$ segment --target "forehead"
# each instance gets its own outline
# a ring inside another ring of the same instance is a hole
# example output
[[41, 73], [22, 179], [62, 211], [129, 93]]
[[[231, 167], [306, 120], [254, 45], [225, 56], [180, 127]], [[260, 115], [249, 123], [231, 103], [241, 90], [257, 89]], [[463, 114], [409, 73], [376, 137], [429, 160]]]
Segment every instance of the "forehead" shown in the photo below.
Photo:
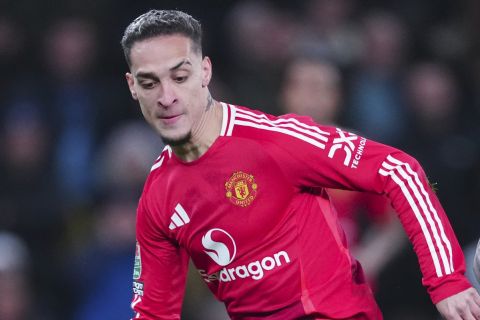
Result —
[[162, 67], [169, 68], [176, 64], [180, 59], [190, 59], [193, 63], [200, 58], [200, 54], [195, 51], [191, 39], [182, 35], [162, 35], [138, 41], [133, 45], [130, 53], [130, 57], [132, 65], [132, 70], [144, 69], [157, 69]]

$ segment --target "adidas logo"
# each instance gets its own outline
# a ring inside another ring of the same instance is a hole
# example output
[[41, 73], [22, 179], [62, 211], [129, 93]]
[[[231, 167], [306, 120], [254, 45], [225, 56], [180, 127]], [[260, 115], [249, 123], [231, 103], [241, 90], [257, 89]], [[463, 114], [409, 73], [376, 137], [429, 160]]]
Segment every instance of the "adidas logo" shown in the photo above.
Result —
[[175, 208], [175, 212], [172, 214], [171, 218], [171, 222], [168, 229], [172, 230], [178, 227], [180, 227], [190, 222], [190, 219], [181, 204], [177, 204]]

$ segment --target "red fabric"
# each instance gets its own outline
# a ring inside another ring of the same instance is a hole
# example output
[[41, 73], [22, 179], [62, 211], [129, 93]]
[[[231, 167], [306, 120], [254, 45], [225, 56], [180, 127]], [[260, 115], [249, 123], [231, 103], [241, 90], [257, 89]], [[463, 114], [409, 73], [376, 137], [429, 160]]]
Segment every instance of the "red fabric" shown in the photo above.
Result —
[[232, 319], [281, 319], [381, 319], [381, 314], [365, 281], [360, 264], [350, 256], [344, 234], [324, 188], [346, 189], [385, 194], [392, 202], [419, 258], [424, 283], [433, 299], [461, 291], [465, 285], [463, 256], [446, 216], [418, 163], [403, 152], [335, 128], [318, 126], [308, 118], [289, 115], [278, 118], [245, 108], [224, 105], [224, 124], [221, 135], [202, 157], [190, 163], [180, 162], [168, 147], [154, 165], [145, 186], [137, 214], [137, 239], [140, 247], [141, 273], [136, 282], [142, 284], [143, 291], [134, 297], [134, 309], [138, 319], [179, 319], [189, 255], [216, 297], [224, 302]]
[[335, 208], [342, 226], [347, 236], [348, 243], [350, 247], [357, 245], [360, 240], [361, 227], [362, 219], [364, 219], [370, 224], [380, 225], [388, 222], [391, 218], [390, 212], [393, 210], [390, 205], [387, 197], [381, 195], [363, 192], [350, 191], [335, 189], [329, 189], [328, 193]]

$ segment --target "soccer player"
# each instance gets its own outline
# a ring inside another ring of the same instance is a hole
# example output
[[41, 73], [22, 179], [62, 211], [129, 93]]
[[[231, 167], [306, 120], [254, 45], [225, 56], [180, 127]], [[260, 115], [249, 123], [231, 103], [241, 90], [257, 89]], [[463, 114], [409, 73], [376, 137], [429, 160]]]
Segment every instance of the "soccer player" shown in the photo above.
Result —
[[130, 69], [126, 77], [133, 99], [138, 100], [145, 119], [157, 132], [167, 146], [153, 165], [139, 202], [137, 214], [137, 237], [132, 305], [136, 319], [179, 319], [188, 265], [189, 257], [215, 296], [224, 302], [231, 319], [382, 319], [382, 315], [364, 278], [361, 266], [350, 254], [341, 229], [324, 188], [339, 188], [383, 194], [389, 197], [417, 253], [426, 288], [441, 314], [447, 319], [480, 319], [480, 298], [464, 276], [465, 265], [462, 252], [446, 216], [417, 161], [400, 151], [337, 128], [318, 125], [308, 118], [292, 115], [276, 117], [244, 107], [215, 101], [207, 89], [212, 75], [212, 62], [202, 52], [200, 23], [184, 12], [152, 10], [135, 19], [125, 30], [122, 46]]

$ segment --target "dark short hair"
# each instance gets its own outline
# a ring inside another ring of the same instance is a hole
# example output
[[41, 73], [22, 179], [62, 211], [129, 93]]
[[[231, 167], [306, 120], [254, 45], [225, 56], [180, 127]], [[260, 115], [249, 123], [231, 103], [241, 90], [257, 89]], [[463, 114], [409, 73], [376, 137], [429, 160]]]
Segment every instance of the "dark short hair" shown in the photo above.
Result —
[[201, 24], [191, 16], [181, 11], [173, 10], [151, 10], [136, 18], [126, 29], [122, 38], [121, 43], [127, 63], [131, 67], [131, 62], [130, 57], [131, 49], [136, 42], [150, 38], [163, 35], [170, 35], [179, 34], [190, 38], [193, 44], [193, 49], [201, 53], [202, 51], [202, 31]]

